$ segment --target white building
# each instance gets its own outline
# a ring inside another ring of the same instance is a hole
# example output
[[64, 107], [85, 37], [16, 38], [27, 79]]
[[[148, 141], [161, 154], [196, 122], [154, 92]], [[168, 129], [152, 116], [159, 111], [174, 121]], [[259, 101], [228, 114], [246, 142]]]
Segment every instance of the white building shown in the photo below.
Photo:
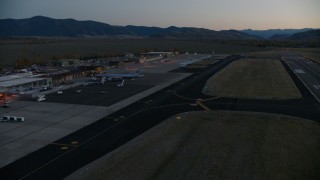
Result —
[[145, 53], [141, 53], [140, 63], [150, 62], [160, 60], [166, 58], [167, 58], [173, 55], [173, 53], [171, 52], [149, 52]]
[[30, 89], [35, 88], [46, 86], [51, 86], [52, 84], [52, 79], [43, 77], [43, 75], [33, 75], [30, 73], [20, 73], [16, 74], [5, 76], [0, 77], [0, 88], [5, 89], [9, 92], [22, 92]]

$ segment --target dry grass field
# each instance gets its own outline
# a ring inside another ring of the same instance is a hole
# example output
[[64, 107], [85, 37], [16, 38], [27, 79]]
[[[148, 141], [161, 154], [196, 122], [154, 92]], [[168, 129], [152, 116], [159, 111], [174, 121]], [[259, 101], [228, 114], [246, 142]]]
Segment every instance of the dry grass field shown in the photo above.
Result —
[[249, 52], [245, 53], [245, 54], [247, 58], [251, 58], [255, 59], [256, 58], [260, 58], [260, 59], [262, 58], [267, 59], [265, 58], [270, 59], [275, 59], [279, 58], [279, 50], [272, 50], [268, 51], [261, 51]]
[[[218, 41], [196, 40], [167, 39], [139, 38], [131, 38], [133, 39], [119, 37], [107, 38], [42, 38], [8, 38], [0, 39], [0, 67], [10, 65], [14, 65], [16, 60], [25, 58], [32, 62], [46, 62], [54, 58], [77, 58], [87, 56], [121, 55], [126, 52], [139, 53], [146, 51], [174, 51], [179, 50], [183, 52], [211, 53], [213, 49], [216, 53], [233, 54], [244, 54], [252, 52], [273, 51], [271, 50], [276, 48], [262, 47], [257, 47], [258, 42], [254, 41], [250, 42], [238, 41]], [[319, 51], [319, 48], [299, 48], [291, 50], [307, 52]], [[248, 56], [252, 56], [249, 53]]]
[[320, 178], [320, 127], [318, 122], [292, 117], [272, 114], [243, 112], [219, 111], [209, 112], [191, 112], [187, 114], [182, 114], [172, 117], [121, 147], [88, 166], [80, 170], [76, 174], [66, 179], [132, 179], [212, 179], [258, 179], [262, 180], [279, 179], [302, 179], [315, 180]]
[[85, 56], [92, 56], [99, 55], [97, 56], [112, 55], [123, 55], [125, 52], [140, 53], [144, 51], [172, 51], [179, 50], [183, 52], [211, 53], [213, 49], [217, 53], [240, 53], [265, 50], [265, 48], [250, 46], [225, 44], [205, 41], [203, 40], [181, 40], [159, 39], [107, 39], [109, 38], [101, 39], [98, 38], [94, 39], [58, 39], [60, 38], [44, 39], [32, 39], [0, 40], [0, 66], [10, 65], [14, 65], [16, 60], [19, 59], [26, 58], [31, 61], [44, 61], [46, 62], [54, 57], [57, 58], [77, 58]]
[[210, 79], [208, 81], [205, 88], [203, 89], [203, 93], [210, 95], [224, 97], [230, 97], [252, 99], [289, 99], [300, 98], [302, 97], [299, 91], [283, 66], [280, 61], [276, 59], [262, 58], [256, 58], [254, 59], [244, 59], [234, 62], [219, 72]]
[[299, 49], [290, 49], [290, 51], [293, 51], [307, 58], [311, 59], [316, 62], [320, 63], [320, 48], [301, 48]]

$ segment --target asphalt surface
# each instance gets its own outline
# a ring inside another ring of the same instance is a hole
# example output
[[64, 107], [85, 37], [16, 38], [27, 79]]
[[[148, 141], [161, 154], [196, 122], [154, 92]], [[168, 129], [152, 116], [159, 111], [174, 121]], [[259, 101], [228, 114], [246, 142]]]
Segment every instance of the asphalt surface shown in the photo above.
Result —
[[311, 61], [306, 59], [306, 58], [293, 54], [287, 52], [283, 52], [282, 55], [282, 59], [291, 69], [296, 75], [304, 84], [312, 94], [318, 101], [320, 104], [320, 65]]
[[[80, 86], [68, 89], [67, 90], [63, 90], [63, 94], [54, 93], [46, 95], [46, 102], [62, 103], [73, 104], [90, 105], [97, 106], [108, 106], [151, 88], [157, 85], [170, 80], [177, 75], [170, 73], [172, 74], [164, 73], [147, 73], [142, 77], [134, 79], [125, 79], [124, 86], [120, 87], [116, 86], [121, 82], [106, 81], [105, 84], [97, 84], [84, 86]], [[77, 92], [77, 90], [81, 90], [81, 92]]]
[[[126, 84], [122, 87], [118, 87], [119, 82], [107, 82], [103, 85], [101, 84], [85, 86], [81, 86], [64, 90], [62, 94], [53, 93], [46, 96], [46, 102], [64, 103], [73, 104], [89, 105], [100, 106], [109, 106], [121, 100], [125, 99], [145, 90], [149, 89], [154, 86], [148, 85]], [[76, 91], [81, 90], [81, 93]]]
[[[227, 59], [221, 61], [201, 72], [191, 76], [181, 81], [155, 93], [100, 120], [39, 150], [32, 153], [8, 165], [1, 169], [0, 174], [1, 179], [61, 179], [78, 169], [113, 150], [154, 126], [169, 117], [179, 113], [190, 111], [204, 111], [210, 109], [226, 109], [238, 111], [246, 111], [269, 112], [296, 116], [313, 120], [319, 121], [320, 113], [320, 107], [316, 100], [309, 94], [305, 93], [303, 99], [283, 101], [243, 100], [232, 98], [217, 98], [204, 95], [201, 92], [208, 78], [233, 61], [239, 59], [239, 56], [232, 56]], [[302, 87], [301, 91], [306, 91]]]

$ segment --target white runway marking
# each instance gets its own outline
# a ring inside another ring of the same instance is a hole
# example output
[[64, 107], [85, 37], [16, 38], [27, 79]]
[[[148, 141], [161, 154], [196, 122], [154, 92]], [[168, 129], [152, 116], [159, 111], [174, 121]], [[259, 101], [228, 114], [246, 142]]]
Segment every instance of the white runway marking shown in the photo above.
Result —
[[300, 73], [305, 73], [303, 70], [299, 69], [298, 69], [293, 70], [297, 73], [302, 74]]
[[315, 89], [318, 89], [316, 90], [320, 89], [320, 85], [313, 85]]

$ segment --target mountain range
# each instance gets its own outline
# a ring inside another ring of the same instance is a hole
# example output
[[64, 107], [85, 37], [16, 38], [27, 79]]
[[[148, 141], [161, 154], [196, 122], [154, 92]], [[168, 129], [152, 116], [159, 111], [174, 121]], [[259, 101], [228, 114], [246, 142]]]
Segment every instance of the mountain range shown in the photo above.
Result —
[[[127, 26], [116, 26], [94, 21], [79, 21], [72, 19], [57, 19], [41, 16], [35, 16], [35, 17], [24, 19], [0, 19], [0, 37], [27, 37], [31, 36], [50, 37], [85, 37], [108, 36], [129, 36], [158, 38], [199, 39], [233, 40], [247, 40], [256, 39], [273, 38], [278, 39], [278, 37], [285, 38], [291, 38], [292, 35], [296, 33], [302, 33], [293, 37], [299, 39], [303, 36], [303, 32], [308, 32], [312, 29], [297, 29], [275, 30], [258, 31], [249, 29], [240, 31], [234, 30], [228, 30], [216, 31], [202, 28], [184, 27], [178, 27], [172, 26], [167, 28], [136, 26], [129, 25]], [[308, 39], [312, 39], [312, 36], [320, 34], [318, 33], [308, 33]]]
[[252, 35], [253, 35], [261, 37], [267, 39], [273, 39], [281, 36], [282, 38], [285, 37], [289, 37], [294, 34], [296, 33], [305, 32], [314, 29], [308, 28], [304, 28], [302, 29], [278, 29], [260, 30], [255, 30], [249, 29], [243, 30], [241, 31]]

